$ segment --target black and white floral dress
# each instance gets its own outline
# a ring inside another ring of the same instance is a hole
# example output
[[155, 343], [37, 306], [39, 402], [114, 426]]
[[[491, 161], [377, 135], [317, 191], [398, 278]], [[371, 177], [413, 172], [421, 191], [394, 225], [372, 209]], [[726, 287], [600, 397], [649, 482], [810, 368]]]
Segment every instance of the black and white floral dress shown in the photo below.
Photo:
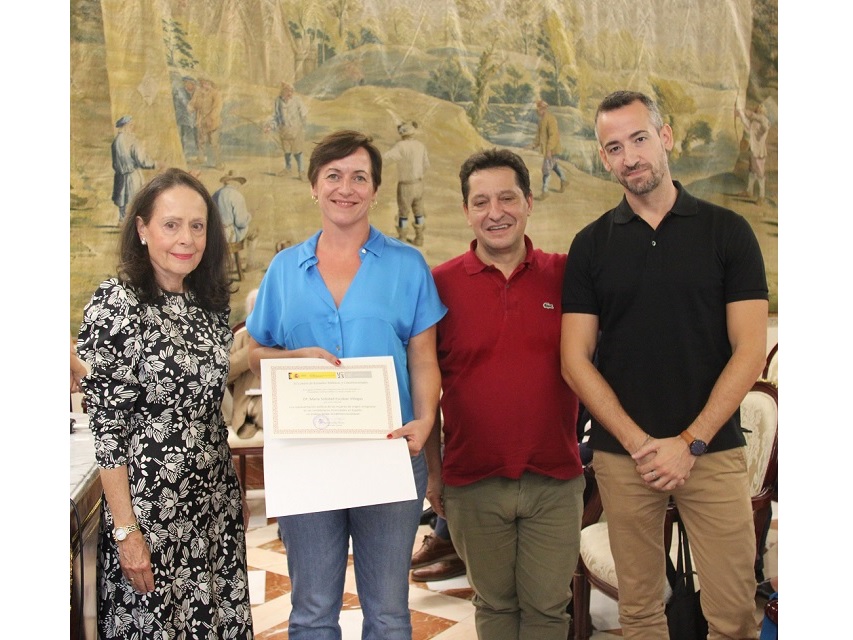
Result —
[[83, 383], [91, 428], [95, 437], [97, 462], [103, 469], [127, 465], [133, 509], [151, 551], [155, 588], [150, 594], [137, 594], [121, 572], [117, 547], [111, 536], [114, 525], [108, 504], [103, 506], [98, 559], [98, 637], [132, 639], [252, 639], [241, 494], [227, 441], [227, 429], [222, 418], [221, 403], [227, 379], [232, 338], [227, 312], [212, 313], [199, 307], [193, 294], [163, 294], [151, 304], [140, 303], [132, 287], [112, 278], [101, 284], [85, 309], [77, 349], [92, 370]]

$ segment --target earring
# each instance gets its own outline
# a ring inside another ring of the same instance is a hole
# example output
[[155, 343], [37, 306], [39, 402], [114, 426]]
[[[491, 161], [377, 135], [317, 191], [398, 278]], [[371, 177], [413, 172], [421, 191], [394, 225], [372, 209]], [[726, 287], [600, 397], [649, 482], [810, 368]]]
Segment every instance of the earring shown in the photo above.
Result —
[[314, 205], [318, 204], [318, 199], [317, 195], [312, 195], [312, 201]]
[[140, 238], [140, 241], [143, 246], [147, 245], [147, 242], [145, 238], [143, 237], [144, 238]]
[[371, 209], [375, 209], [378, 203], [376, 199], [374, 199], [371, 204], [370, 207]]

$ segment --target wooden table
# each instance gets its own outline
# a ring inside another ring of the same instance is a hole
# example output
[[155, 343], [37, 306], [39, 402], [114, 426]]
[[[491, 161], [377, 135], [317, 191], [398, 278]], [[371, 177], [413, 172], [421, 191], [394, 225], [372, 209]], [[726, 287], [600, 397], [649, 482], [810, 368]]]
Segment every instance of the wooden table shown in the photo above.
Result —
[[97, 636], [96, 618], [97, 592], [96, 572], [97, 562], [97, 544], [100, 522], [100, 512], [102, 497], [102, 488], [98, 469], [94, 455], [94, 442], [85, 414], [70, 414], [77, 420], [70, 438], [70, 620], [72, 640], [94, 640]]

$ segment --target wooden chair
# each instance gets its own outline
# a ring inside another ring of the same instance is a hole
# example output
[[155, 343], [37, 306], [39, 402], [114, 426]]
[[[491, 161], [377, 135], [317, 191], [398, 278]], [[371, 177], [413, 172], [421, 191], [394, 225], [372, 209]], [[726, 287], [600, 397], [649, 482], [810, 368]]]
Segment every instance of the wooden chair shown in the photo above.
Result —
[[[234, 456], [242, 492], [245, 498], [246, 486], [247, 464], [246, 458], [250, 456], [263, 456], [263, 430], [258, 430], [254, 436], [245, 439], [238, 437], [233, 427], [229, 423], [228, 428], [229, 433], [228, 438], [228, 443]], [[239, 331], [245, 331], [245, 321], [240, 321], [232, 327], [232, 331], [236, 336]], [[234, 384], [228, 384], [228, 390], [233, 396], [234, 388]], [[230, 416], [226, 416], [226, 421], [230, 423]]]
[[238, 437], [232, 427], [229, 425], [228, 443], [232, 451], [232, 455], [235, 459], [242, 492], [245, 498], [246, 488], [247, 463], [246, 458], [250, 456], [263, 456], [263, 431], [259, 430], [252, 438], [244, 439]]
[[[777, 477], [778, 400], [776, 386], [765, 380], [758, 380], [751, 389], [740, 406], [741, 424], [747, 441], [746, 454], [751, 487], [753, 518], [757, 541], [756, 554], [764, 554], [761, 534], [769, 516]], [[592, 468], [586, 468], [588, 498], [583, 512], [579, 562], [573, 580], [573, 620], [575, 640], [587, 640], [593, 631], [589, 610], [591, 585], [612, 599], [618, 600], [618, 584], [610, 546], [606, 519]], [[678, 545], [670, 545], [674, 516], [677, 512], [676, 504], [670, 503], [662, 532], [665, 546], [673, 556]]]
[[237, 275], [237, 280], [242, 282], [242, 268], [240, 258], [240, 254], [245, 248], [245, 239], [238, 242], [229, 242], [229, 252], [232, 258]]
[[[761, 638], [778, 638], [778, 598], [768, 600], [766, 604], [764, 610], [765, 617], [762, 623], [762, 631]], [[764, 628], [769, 626], [769, 629]]]
[[[778, 388], [778, 343], [776, 343], [768, 353], [765, 366], [760, 379], [765, 380], [769, 382]], [[779, 498], [778, 493], [778, 483], [775, 492], [774, 490], [773, 501], [778, 502]]]
[[772, 348], [768, 354], [764, 370], [762, 371], [761, 379], [766, 380], [778, 387], [778, 342]]

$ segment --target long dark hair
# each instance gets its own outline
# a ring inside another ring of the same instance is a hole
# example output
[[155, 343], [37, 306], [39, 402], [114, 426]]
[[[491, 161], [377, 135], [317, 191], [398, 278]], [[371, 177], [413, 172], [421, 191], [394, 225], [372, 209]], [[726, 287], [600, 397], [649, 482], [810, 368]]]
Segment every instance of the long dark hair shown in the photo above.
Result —
[[204, 201], [207, 209], [206, 244], [200, 264], [183, 280], [187, 289], [193, 292], [200, 306], [211, 311], [225, 311], [229, 306], [231, 291], [227, 267], [229, 258], [228, 245], [219, 213], [207, 189], [198, 179], [185, 171], [177, 168], [169, 168], [156, 176], [141, 188], [132, 201], [120, 234], [118, 276], [135, 288], [141, 301], [151, 302], [162, 294], [156, 281], [154, 269], [146, 247], [141, 244], [136, 227], [136, 217], [141, 218], [144, 224], [149, 225], [158, 196], [171, 188], [185, 186], [198, 193]]

